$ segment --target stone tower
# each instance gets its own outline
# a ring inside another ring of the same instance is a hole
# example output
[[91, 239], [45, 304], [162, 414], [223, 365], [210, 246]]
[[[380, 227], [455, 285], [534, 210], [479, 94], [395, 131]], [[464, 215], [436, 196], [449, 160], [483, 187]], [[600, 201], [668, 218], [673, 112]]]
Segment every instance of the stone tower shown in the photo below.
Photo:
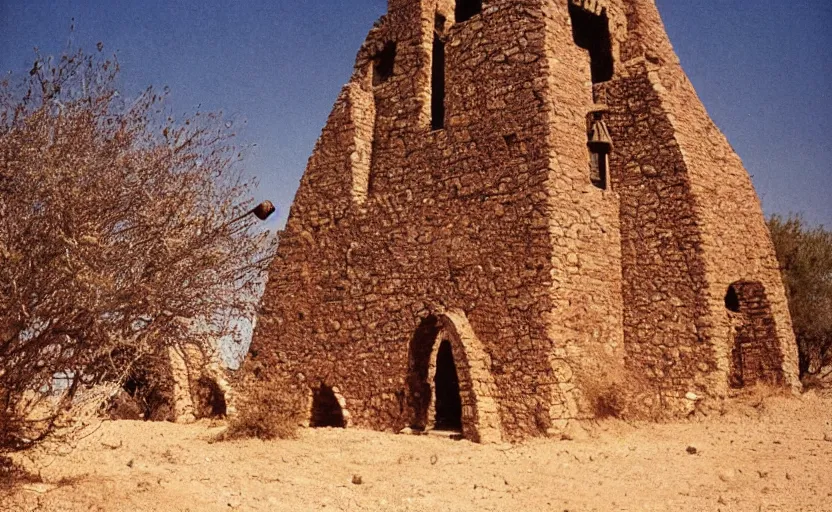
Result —
[[389, 0], [388, 13], [376, 23], [358, 54], [354, 74], [341, 93], [311, 157], [280, 242], [245, 372], [262, 391], [306, 395], [311, 424], [397, 430], [404, 427], [457, 429], [474, 441], [513, 440], [559, 430], [569, 421], [632, 409], [681, 414], [730, 395], [732, 389], [760, 382], [797, 389], [796, 348], [781, 277], [757, 196], [739, 158], [708, 116], [674, 54], [653, 0]]

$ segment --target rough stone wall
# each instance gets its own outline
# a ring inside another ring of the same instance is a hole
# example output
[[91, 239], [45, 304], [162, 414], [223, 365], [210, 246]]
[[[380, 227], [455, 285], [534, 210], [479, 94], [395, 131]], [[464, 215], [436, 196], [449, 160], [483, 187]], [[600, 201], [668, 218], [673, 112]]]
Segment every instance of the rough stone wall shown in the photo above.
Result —
[[[656, 386], [655, 400], [682, 399], [689, 392], [699, 391], [696, 384], [715, 369], [713, 351], [709, 344], [700, 342], [696, 321], [706, 313], [702, 298], [706, 285], [704, 264], [701, 260], [701, 238], [684, 160], [668, 118], [646, 72], [644, 60], [629, 62], [630, 76], [623, 76], [599, 87], [599, 95], [604, 97], [610, 108], [608, 124], [616, 145], [611, 160], [612, 187], [621, 195], [621, 220], [624, 321], [624, 331], [628, 365], [643, 372]], [[705, 382], [699, 387], [708, 389]]]
[[[310, 159], [275, 259], [245, 372], [249, 384], [307, 397], [322, 386], [338, 389], [338, 404], [349, 412], [350, 426], [394, 430], [413, 424], [425, 412], [417, 394], [427, 385], [441, 334], [421, 332], [429, 318], [444, 319], [459, 373], [463, 407], [463, 430], [470, 439], [517, 439], [563, 428], [569, 420], [594, 415], [593, 393], [619, 384], [625, 369], [650, 374], [656, 400], [673, 410], [692, 390], [705, 396], [725, 395], [730, 364], [730, 319], [722, 303], [727, 285], [745, 277], [762, 283], [768, 295], [784, 357], [783, 371], [790, 380], [793, 345], [783, 294], [759, 205], [741, 164], [709, 120], [678, 65], [651, 0], [485, 0], [482, 12], [459, 24], [454, 18], [455, 0], [389, 0], [388, 13], [377, 22], [358, 54], [354, 75], [342, 91]], [[607, 17], [615, 72], [611, 81], [593, 86], [590, 53], [577, 45], [568, 5]], [[587, 115], [602, 111], [614, 139], [608, 188], [597, 188], [590, 179]], [[444, 43], [444, 118], [432, 120], [433, 76], [434, 41]], [[734, 214], [735, 225], [727, 225], [719, 210]]]
[[590, 55], [574, 43], [567, 2], [549, 1], [542, 3], [541, 15], [545, 23], [546, 69], [544, 94], [540, 102], [547, 117], [548, 131], [544, 140], [548, 159], [547, 196], [546, 216], [550, 238], [553, 275], [550, 294], [554, 303], [547, 316], [552, 344], [551, 359], [560, 392], [553, 401], [551, 415], [557, 426], [564, 427], [564, 420], [592, 416], [594, 408], [586, 388], [596, 390], [614, 385], [624, 356], [623, 345], [621, 290], [621, 251], [618, 194], [612, 189], [600, 190], [591, 183], [586, 121], [588, 113], [595, 108], [590, 68]]
[[621, 206], [625, 333], [629, 366], [645, 369], [656, 386], [656, 397], [670, 410], [688, 410], [685, 395], [692, 392], [701, 396], [723, 397], [727, 389], [734, 327], [723, 302], [730, 284], [745, 279], [759, 281], [772, 295], [772, 310], [782, 364], [778, 372], [789, 385], [797, 387], [796, 350], [783, 287], [770, 238], [757, 197], [742, 163], [708, 116], [674, 54], [652, 0], [634, 0], [625, 4], [628, 34], [622, 44], [620, 76], [598, 87], [596, 92], [611, 106], [609, 125], [617, 145], [612, 158], [613, 188], [619, 187]]

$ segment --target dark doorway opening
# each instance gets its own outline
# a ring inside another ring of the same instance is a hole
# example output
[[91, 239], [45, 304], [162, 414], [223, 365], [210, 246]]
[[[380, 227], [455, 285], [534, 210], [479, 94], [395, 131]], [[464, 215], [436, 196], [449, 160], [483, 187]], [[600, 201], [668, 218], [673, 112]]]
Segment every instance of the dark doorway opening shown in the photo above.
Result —
[[324, 428], [328, 427], [337, 428], [345, 428], [346, 426], [341, 406], [332, 388], [323, 384], [317, 389], [313, 390], [313, 399], [310, 425], [314, 428]]
[[455, 22], [460, 23], [467, 21], [482, 11], [482, 0], [457, 0], [455, 8]]
[[201, 418], [218, 418], [225, 417], [227, 413], [227, 406], [224, 394], [220, 387], [213, 379], [206, 377], [201, 377], [197, 383], [197, 416]]
[[435, 420], [435, 429], [440, 430], [451, 430], [458, 431], [462, 429], [462, 407], [458, 375], [455, 364], [451, 344], [448, 340], [443, 340], [440, 345], [437, 356], [434, 384], [436, 401], [435, 406], [436, 415]]
[[433, 48], [432, 79], [431, 118], [431, 126], [433, 130], [439, 130], [444, 128], [445, 108], [445, 43], [435, 34]]
[[428, 413], [432, 396], [431, 386], [428, 380], [430, 359], [432, 350], [438, 336], [440, 329], [437, 317], [429, 316], [422, 321], [416, 330], [410, 344], [409, 357], [409, 366], [407, 380], [408, 389], [407, 398], [407, 406], [413, 412], [410, 421], [410, 427], [417, 430], [424, 430], [427, 426]]
[[611, 39], [608, 18], [605, 11], [599, 16], [574, 5], [570, 2], [569, 11], [572, 22], [573, 38], [575, 44], [589, 52], [592, 78], [592, 83], [599, 83], [608, 81], [613, 77], [614, 69]]

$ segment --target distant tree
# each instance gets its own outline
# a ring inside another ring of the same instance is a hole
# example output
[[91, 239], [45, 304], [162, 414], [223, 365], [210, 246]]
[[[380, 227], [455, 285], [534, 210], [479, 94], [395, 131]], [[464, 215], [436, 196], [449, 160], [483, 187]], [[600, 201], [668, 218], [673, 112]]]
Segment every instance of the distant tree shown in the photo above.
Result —
[[99, 44], [97, 53], [68, 52], [56, 59], [36, 55], [29, 75], [0, 81], [0, 451], [30, 447], [49, 436], [62, 421], [61, 410], [70, 406], [80, 390], [101, 382], [125, 382], [139, 361], [164, 357], [168, 344], [184, 340], [207, 348], [219, 336], [226, 320], [252, 316], [258, 289], [277, 240], [254, 226], [251, 195], [253, 183], [242, 178], [241, 153], [232, 145], [231, 125], [219, 115], [198, 113], [177, 123], [165, 107], [166, 93], [149, 88], [136, 98], [128, 98], [118, 90], [118, 62], [105, 57]]
[[810, 228], [801, 217], [792, 215], [785, 219], [776, 215], [770, 218], [769, 224], [788, 295], [791, 315], [799, 348], [801, 377], [818, 372], [822, 367], [832, 364], [832, 233], [821, 227]]

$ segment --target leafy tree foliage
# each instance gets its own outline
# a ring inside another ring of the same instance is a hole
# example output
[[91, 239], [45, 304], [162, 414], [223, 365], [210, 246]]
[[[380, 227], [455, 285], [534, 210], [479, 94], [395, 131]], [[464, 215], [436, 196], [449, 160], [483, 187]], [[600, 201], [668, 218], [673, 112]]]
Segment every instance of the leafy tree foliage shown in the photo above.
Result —
[[783, 275], [790, 306], [790, 310], [799, 347], [801, 376], [817, 373], [822, 367], [832, 364], [832, 233], [821, 227], [809, 227], [801, 217], [792, 215], [785, 219], [775, 215], [768, 222]]
[[36, 54], [30, 74], [0, 82], [0, 450], [29, 448], [53, 433], [78, 392], [102, 382], [125, 382], [138, 361], [165, 355], [168, 344], [183, 340], [209, 348], [229, 319], [252, 316], [258, 287], [277, 240], [255, 227], [250, 194], [254, 183], [243, 179], [240, 154], [232, 142], [231, 125], [219, 115], [198, 113], [179, 122], [170, 117], [165, 101], [167, 93], [149, 88], [137, 98], [126, 98], [118, 89], [119, 66], [115, 58], [106, 58], [99, 43], [98, 53], [68, 52], [56, 59]]

